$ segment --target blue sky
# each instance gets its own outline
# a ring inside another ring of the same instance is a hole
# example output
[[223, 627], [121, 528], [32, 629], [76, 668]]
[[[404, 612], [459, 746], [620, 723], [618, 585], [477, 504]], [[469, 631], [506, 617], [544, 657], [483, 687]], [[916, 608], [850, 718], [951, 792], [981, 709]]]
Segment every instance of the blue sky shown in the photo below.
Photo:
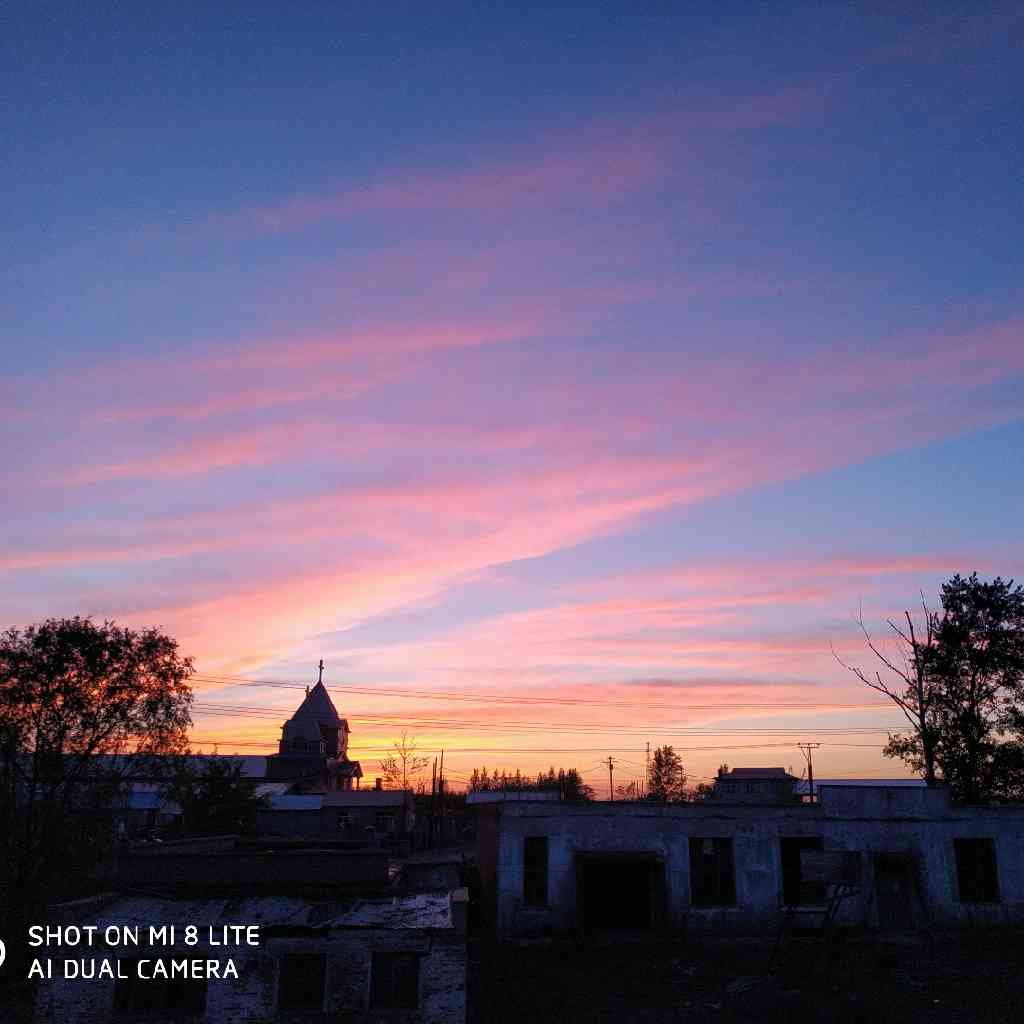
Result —
[[[737, 720], [737, 703], [759, 703], [749, 757], [763, 729], [860, 729], [858, 712], [819, 707], [864, 698], [831, 657], [829, 645], [858, 654], [849, 616], [860, 604], [878, 625], [955, 571], [1019, 572], [1024, 345], [1022, 310], [1022, 20], [1019, 5], [654, 4], [597, 6], [375, 5], [32, 5], [12, 14], [0, 45], [4, 274], [0, 277], [4, 479], [1, 620], [7, 625], [78, 612], [167, 627], [197, 659], [199, 689], [222, 685], [217, 700], [287, 711], [288, 690], [228, 687], [243, 676], [302, 682], [322, 655], [368, 760], [404, 725], [429, 749], [491, 746], [498, 767], [535, 767], [583, 739], [545, 694], [589, 702], [590, 744], [632, 744], [632, 729], [681, 746], [689, 728]], [[196, 739], [272, 746], [274, 720], [197, 715]], [[828, 772], [894, 772], [876, 748], [833, 746]], [[500, 693], [520, 694], [532, 716], [534, 755], [516, 753]], [[668, 691], [679, 706], [715, 704], [715, 712], [654, 713]], [[628, 694], [630, 727], [608, 710]], [[478, 694], [479, 705], [435, 696], [446, 691]], [[693, 753], [697, 769], [713, 769], [714, 752]], [[868, 709], [882, 733], [892, 716]]]

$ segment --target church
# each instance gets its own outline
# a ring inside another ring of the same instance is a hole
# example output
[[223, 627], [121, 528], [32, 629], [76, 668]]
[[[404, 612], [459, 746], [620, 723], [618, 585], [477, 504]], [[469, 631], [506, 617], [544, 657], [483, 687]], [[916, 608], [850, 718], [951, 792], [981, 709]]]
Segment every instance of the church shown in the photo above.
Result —
[[359, 786], [362, 770], [359, 762], [348, 760], [347, 753], [350, 730], [347, 720], [340, 716], [323, 682], [323, 664], [321, 660], [319, 679], [314, 688], [307, 687], [305, 698], [292, 716], [283, 724], [278, 753], [266, 759], [266, 781], [287, 781], [301, 784], [303, 788], [331, 790], [349, 790]]

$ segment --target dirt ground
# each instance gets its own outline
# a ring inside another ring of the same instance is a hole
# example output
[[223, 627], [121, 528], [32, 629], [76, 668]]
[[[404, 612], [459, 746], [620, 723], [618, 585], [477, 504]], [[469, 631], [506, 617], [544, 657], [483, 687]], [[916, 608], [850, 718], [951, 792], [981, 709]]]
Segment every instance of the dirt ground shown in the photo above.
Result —
[[661, 1024], [665, 1022], [833, 1022], [966, 1024], [970, 1022], [1019, 1022], [1024, 1020], [1024, 931], [1003, 931], [923, 937], [838, 936], [829, 953], [818, 941], [793, 940], [772, 974], [768, 971], [773, 939], [717, 941], [665, 939], [656, 943], [589, 940], [552, 940], [521, 944], [471, 943], [471, 1024], [519, 1024], [550, 1021], [562, 1024]]

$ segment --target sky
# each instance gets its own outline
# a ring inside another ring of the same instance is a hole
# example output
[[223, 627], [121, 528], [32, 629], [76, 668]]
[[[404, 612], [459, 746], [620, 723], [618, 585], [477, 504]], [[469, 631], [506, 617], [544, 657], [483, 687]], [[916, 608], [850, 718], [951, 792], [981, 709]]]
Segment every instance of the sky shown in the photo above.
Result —
[[1024, 109], [1024, 12], [1019, 4], [643, 3], [626, 4], [23, 4], [8, 12], [0, 42], [0, 268], [0, 627], [77, 614], [166, 629], [197, 664], [193, 739], [199, 749], [269, 754], [319, 662], [368, 777], [403, 730], [460, 785], [472, 769], [575, 767], [605, 796], [609, 754], [620, 785], [642, 776], [647, 745], [674, 744], [696, 782], [729, 765], [805, 767], [797, 742], [816, 742], [817, 776], [904, 776], [879, 751], [900, 717], [835, 661], [871, 666], [855, 617], [878, 634], [955, 572], [1011, 577], [1024, 571]]

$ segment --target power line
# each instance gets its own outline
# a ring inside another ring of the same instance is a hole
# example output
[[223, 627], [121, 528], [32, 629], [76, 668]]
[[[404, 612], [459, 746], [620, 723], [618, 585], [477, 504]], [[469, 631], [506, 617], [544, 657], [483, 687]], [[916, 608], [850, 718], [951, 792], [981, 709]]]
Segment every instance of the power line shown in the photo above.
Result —
[[[385, 696], [421, 700], [426, 697], [442, 700], [518, 704], [550, 704], [570, 706], [640, 707], [655, 710], [764, 710], [773, 709], [844, 710], [891, 707], [887, 702], [806, 702], [791, 701], [749, 702], [725, 704], [670, 704], [646, 701], [575, 697], [546, 697], [522, 694], [516, 695], [439, 690], [411, 690], [332, 684], [330, 690], [338, 692], [369, 696]], [[198, 673], [193, 678], [205, 682], [235, 687], [271, 687], [291, 689], [305, 689], [307, 684], [302, 682], [267, 679], [252, 679], [242, 676], [226, 676]]]
[[[652, 730], [650, 726], [630, 727], [615, 723], [585, 722], [559, 722], [515, 720], [483, 721], [417, 716], [371, 714], [359, 716], [358, 721], [365, 724], [390, 726], [394, 722], [417, 728], [430, 728], [459, 729], [474, 732], [484, 731], [499, 732], [542, 729], [566, 732], [599, 732], [603, 734], [612, 731], [620, 735], [648, 735]], [[688, 733], [694, 735], [744, 735], [754, 733], [793, 735], [808, 732], [806, 724], [796, 729], [786, 726], [739, 726], [727, 728], [721, 727], [690, 726], [663, 722], [658, 725], [658, 732]], [[260, 709], [243, 706], [197, 703], [193, 706], [198, 714], [214, 717], [251, 718], [280, 720], [286, 709]], [[815, 728], [813, 732], [824, 735], [873, 735], [887, 733], [899, 727], [899, 723], [845, 727], [825, 726]]]
[[[484, 747], [444, 747], [450, 753], [499, 754], [507, 753], [545, 754], [602, 752], [607, 749], [606, 745], [597, 747]], [[798, 745], [789, 741], [770, 743], [732, 744], [716, 744], [712, 746], [676, 746], [676, 750], [685, 752], [760, 749], [793, 749]], [[215, 737], [193, 737], [193, 743], [234, 747], [275, 748], [279, 746], [276, 742], [256, 741], [236, 741]], [[842, 748], [881, 749], [878, 743], [830, 743], [822, 746]], [[352, 746], [351, 753], [356, 754], [391, 753], [392, 747], [361, 747]], [[641, 754], [645, 752], [643, 748], [615, 748], [621, 752]], [[424, 745], [423, 750], [428, 753], [433, 749]]]

